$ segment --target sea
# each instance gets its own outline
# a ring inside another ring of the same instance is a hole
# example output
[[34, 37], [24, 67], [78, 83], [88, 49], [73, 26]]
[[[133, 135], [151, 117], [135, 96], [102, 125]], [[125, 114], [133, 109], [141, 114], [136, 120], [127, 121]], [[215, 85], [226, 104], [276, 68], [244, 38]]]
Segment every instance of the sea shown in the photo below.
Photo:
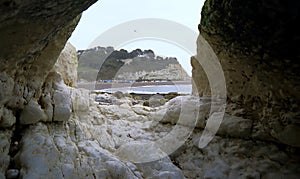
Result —
[[94, 91], [102, 92], [113, 93], [119, 91], [124, 92], [122, 93], [127, 93], [146, 94], [158, 94], [156, 93], [162, 94], [166, 94], [171, 92], [175, 92], [179, 94], [191, 94], [192, 90], [192, 85], [190, 84], [180, 84], [176, 85], [159, 85], [147, 86], [129, 87], [112, 88], [106, 89], [96, 90]]

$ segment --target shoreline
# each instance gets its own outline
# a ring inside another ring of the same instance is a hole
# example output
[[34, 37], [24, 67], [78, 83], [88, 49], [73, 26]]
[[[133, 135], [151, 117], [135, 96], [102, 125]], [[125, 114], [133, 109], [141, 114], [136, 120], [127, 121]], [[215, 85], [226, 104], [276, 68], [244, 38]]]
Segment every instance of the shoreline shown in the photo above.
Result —
[[125, 83], [101, 83], [91, 82], [81, 83], [77, 83], [77, 87], [79, 88], [83, 88], [91, 90], [100, 90], [105, 89], [120, 88], [133, 87], [152, 86], [172, 85], [189, 85], [193, 83], [190, 81], [169, 81], [167, 82], [143, 82]]

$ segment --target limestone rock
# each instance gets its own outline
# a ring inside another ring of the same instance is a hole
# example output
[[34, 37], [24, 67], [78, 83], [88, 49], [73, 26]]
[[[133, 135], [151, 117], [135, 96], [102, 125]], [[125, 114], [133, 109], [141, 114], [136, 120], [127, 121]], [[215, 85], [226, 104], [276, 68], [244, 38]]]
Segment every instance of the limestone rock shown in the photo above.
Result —
[[95, 98], [95, 101], [100, 103], [101, 104], [108, 104], [106, 105], [113, 104], [118, 104], [117, 100], [118, 101], [116, 97], [111, 95], [105, 94], [101, 94], [99, 96], [98, 94]]
[[300, 133], [300, 126], [294, 125], [291, 124], [291, 125], [286, 126], [282, 132], [278, 134], [275, 134], [275, 137], [281, 142], [285, 144], [287, 144], [296, 147], [300, 147], [300, 137], [299, 139]]
[[4, 107], [0, 107], [0, 128], [6, 128], [10, 127], [14, 125], [16, 121], [16, 117], [14, 116], [12, 111]]
[[[128, 161], [134, 163], [146, 163], [156, 161], [166, 157], [168, 155], [162, 151], [155, 143], [149, 142], [145, 143], [141, 142], [129, 142], [119, 147], [115, 152], [118, 157], [124, 161]], [[145, 156], [145, 154], [146, 153], [149, 155]]]
[[232, 116], [227, 114], [226, 113], [218, 131], [218, 134], [223, 135], [240, 138], [249, 138], [251, 135], [252, 124], [253, 122], [252, 120], [246, 119], [240, 117]]
[[[286, 151], [282, 150], [278, 146], [271, 143], [232, 138], [224, 138], [215, 136], [212, 142], [204, 148], [200, 150], [196, 147], [200, 137], [202, 133], [200, 133], [190, 136], [194, 139], [187, 142], [185, 147], [181, 150], [181, 154], [174, 159], [178, 164], [187, 178], [237, 178], [250, 177], [261, 178], [273, 176], [278, 177], [288, 177], [292, 178], [298, 176], [300, 171], [296, 168], [300, 165], [291, 163]], [[299, 154], [293, 154], [293, 157], [299, 157]], [[284, 168], [279, 164], [284, 162]], [[195, 148], [191, 145], [196, 145]]]
[[[207, 110], [213, 104], [205, 103], [199, 105], [200, 112], [204, 107], [199, 126], [185, 144], [179, 148], [180, 154], [173, 156], [172, 161], [168, 158], [149, 163], [137, 164], [121, 161], [114, 152], [121, 146], [135, 142], [139, 144], [146, 142], [154, 142], [164, 137], [172, 131], [175, 123], [190, 125], [190, 120], [178, 121], [182, 108], [177, 104], [171, 104], [171, 110], [163, 107], [157, 109], [135, 106], [126, 99], [122, 99], [119, 104], [105, 105], [93, 103], [94, 97], [88, 100], [78, 99], [72, 101], [70, 91], [59, 76], [49, 81], [47, 77], [61, 51], [79, 19], [78, 15], [96, 0], [75, 0], [48, 1], [28, 0], [26, 1], [4, 1], [0, 3], [0, 50], [0, 102], [3, 127], [11, 127], [14, 123], [13, 113], [20, 114], [20, 124], [30, 124], [23, 127], [21, 143], [17, 156], [11, 156], [10, 148], [12, 141], [20, 133], [18, 125], [14, 131], [7, 129], [0, 129], [0, 178], [4, 178], [10, 164], [16, 164], [20, 170], [20, 178], [177, 178], [183, 178], [182, 172], [187, 178], [299, 178], [299, 108], [300, 104], [299, 45], [299, 27], [294, 25], [299, 22], [299, 2], [266, 0], [262, 1], [227, 0], [207, 0], [203, 8], [200, 29], [201, 33], [215, 51], [223, 68], [228, 95], [228, 115], [238, 114], [239, 117], [226, 117], [220, 127], [220, 136], [215, 136], [214, 140], [203, 149], [196, 148], [201, 132], [201, 126], [205, 126]], [[209, 93], [209, 85], [200, 66], [193, 64], [194, 88], [199, 90], [196, 94], [204, 95]], [[66, 121], [63, 123], [39, 123], [38, 121], [50, 121], [54, 114], [54, 121]], [[152, 119], [162, 119], [166, 111], [168, 115], [164, 124]], [[246, 140], [250, 127], [254, 135], [251, 140]], [[280, 145], [265, 141], [259, 141], [255, 139], [270, 140], [280, 143]], [[88, 108], [89, 112], [81, 113], [78, 108]], [[195, 114], [183, 113], [188, 120]], [[187, 111], [199, 108], [191, 108], [192, 99]], [[198, 40], [198, 49], [202, 47]], [[74, 114], [70, 113], [73, 105]], [[74, 92], [73, 97], [80, 93]]]
[[41, 106], [43, 110], [44, 108], [44, 111], [47, 117], [47, 121], [52, 121], [53, 117], [53, 108], [51, 96], [48, 92], [47, 94], [43, 94], [41, 97]]
[[47, 82], [45, 83], [44, 94], [46, 94], [46, 98], [44, 98], [44, 101], [42, 101], [44, 105], [49, 106], [48, 111], [49, 109], [49, 115], [51, 115], [50, 112], [50, 108], [51, 109], [47, 95], [51, 94], [51, 103], [53, 106], [53, 121], [65, 121], [69, 119], [72, 111], [72, 106], [71, 93], [69, 88], [63, 81], [62, 77], [59, 73], [55, 72], [50, 72], [47, 78]]
[[1, 177], [1, 173], [3, 177], [4, 176], [8, 168], [10, 162], [10, 158], [9, 154], [11, 139], [12, 135], [12, 131], [8, 130], [0, 130], [0, 164], [1, 162], [0, 169], [0, 179]]
[[203, 68], [197, 59], [197, 57], [191, 57], [192, 73], [193, 80], [192, 89], [192, 93], [193, 95], [202, 96], [209, 96], [211, 95], [209, 83], [208, 79], [205, 72]]
[[[178, 124], [191, 126], [195, 126], [204, 128], [205, 127], [204, 123], [208, 115], [210, 108], [210, 104], [206, 103], [206, 104], [200, 101], [200, 98], [192, 96], [180, 96], [172, 99], [168, 102], [161, 108], [166, 108], [166, 112], [164, 117], [161, 120], [161, 122], [169, 122], [173, 124], [175, 124], [178, 122]], [[178, 121], [179, 119], [183, 119], [179, 121]]]
[[32, 100], [25, 106], [25, 107], [22, 111], [20, 115], [20, 124], [25, 125], [32, 124], [36, 123], [40, 121], [44, 121], [47, 120], [47, 117], [45, 113], [41, 108], [41, 107], [36, 101]]
[[[156, 115], [155, 119], [163, 123], [168, 122], [172, 124], [178, 124], [180, 125], [196, 127], [204, 129], [206, 126], [206, 120], [208, 119], [210, 111], [215, 109], [210, 109], [211, 103], [203, 99], [195, 97], [184, 96], [182, 97], [176, 97], [169, 101], [166, 105], [162, 107], [161, 112], [159, 112], [152, 114], [151, 113], [152, 117]], [[253, 120], [245, 119], [244, 118], [225, 114], [223, 119], [218, 128], [217, 133], [221, 135], [234, 137], [243, 138], [251, 137], [251, 132]], [[198, 115], [194, 114], [192, 109], [198, 113]], [[166, 114], [159, 114], [164, 113]]]
[[72, 103], [71, 102], [70, 93], [68, 90], [64, 91], [55, 90], [53, 96], [54, 108], [53, 121], [64, 121], [68, 120], [71, 114], [71, 107]]
[[[285, 128], [289, 128], [289, 124], [299, 123], [299, 117], [300, 96], [299, 59], [299, 46], [297, 46], [299, 37], [299, 33], [291, 33], [291, 31], [299, 31], [299, 29], [295, 29], [292, 24], [288, 23], [286, 19], [293, 21], [299, 21], [300, 17], [298, 13], [291, 17], [286, 13], [281, 12], [289, 12], [300, 8], [299, 4], [292, 7], [283, 5], [286, 3], [281, 2], [271, 5], [273, 1], [269, 0], [265, 2], [247, 2], [238, 0], [234, 0], [234, 2], [207, 0], [201, 12], [201, 24], [198, 26], [201, 34], [197, 41], [197, 55], [192, 59], [193, 73], [193, 94], [201, 95], [210, 95], [210, 88], [212, 84], [219, 85], [215, 80], [208, 81], [205, 69], [211, 71], [210, 67], [203, 68], [200, 64], [209, 59], [209, 55], [205, 53], [204, 47], [200, 37], [204, 38], [212, 48], [217, 57], [222, 69], [215, 73], [224, 73], [226, 81], [227, 101], [227, 112], [232, 115], [237, 115], [246, 119], [251, 119], [253, 124], [252, 136], [257, 139], [268, 140], [284, 143], [282, 138], [279, 140], [277, 136], [284, 134], [296, 136], [298, 132], [286, 134]], [[277, 27], [278, 23], [271, 23], [276, 19], [284, 28], [281, 29]]]
[[77, 76], [77, 68], [78, 64], [77, 53], [75, 48], [71, 43], [67, 43], [64, 48], [57, 60], [57, 61], [54, 66], [54, 69], [52, 69], [61, 74], [65, 84], [72, 87], [75, 86], [76, 86]]
[[[169, 158], [163, 158], [159, 160], [146, 163], [138, 164], [136, 165], [138, 169], [142, 171], [144, 177], [145, 176], [147, 178], [157, 178], [157, 179], [161, 178], [184, 179], [185, 177], [180, 169], [173, 164]], [[155, 172], [158, 171], [160, 172]]]
[[[225, 115], [224, 124], [220, 129], [226, 137], [215, 136], [212, 142], [202, 150], [197, 147], [197, 143], [201, 135], [200, 127], [191, 133], [191, 139], [169, 154], [171, 159], [164, 153], [180, 140], [182, 136], [168, 135], [173, 133], [174, 125], [169, 123], [161, 123], [154, 121], [150, 114], [154, 116], [157, 111], [161, 112], [163, 117], [166, 111], [164, 106], [157, 108], [144, 107], [140, 104], [134, 105], [125, 97], [120, 100], [118, 104], [104, 105], [94, 101], [96, 95], [81, 89], [71, 89], [73, 112], [69, 119], [63, 123], [36, 123], [24, 129], [19, 152], [13, 159], [20, 168], [20, 177], [26, 178], [39, 177], [50, 177], [91, 178], [95, 176], [101, 178], [201, 178], [208, 177], [215, 178], [222, 177], [227, 178], [267, 176], [275, 175], [292, 177], [300, 174], [297, 154], [282, 150], [275, 144], [244, 139], [247, 133], [249, 120], [229, 115]], [[172, 107], [177, 110], [177, 106], [181, 106], [182, 101], [191, 101], [196, 98], [187, 96], [182, 99], [178, 97], [171, 101]], [[144, 155], [158, 159], [144, 163], [134, 163], [137, 153], [142, 159]], [[210, 104], [210, 100], [202, 99], [200, 105]], [[2, 145], [8, 151], [9, 141]], [[209, 109], [211, 105], [207, 105], [203, 110]], [[63, 86], [57, 84], [56, 90]], [[161, 144], [160, 139], [164, 139], [165, 143]], [[7, 167], [1, 172], [6, 173]], [[237, 135], [230, 138], [233, 133]], [[154, 143], [152, 148], [148, 146]], [[108, 98], [113, 96], [107, 94]], [[191, 129], [189, 127], [182, 128]]]
[[90, 91], [85, 89], [76, 89], [72, 88], [71, 91], [72, 108], [73, 112], [88, 112], [89, 110], [90, 103], [90, 99], [89, 94], [90, 96]]

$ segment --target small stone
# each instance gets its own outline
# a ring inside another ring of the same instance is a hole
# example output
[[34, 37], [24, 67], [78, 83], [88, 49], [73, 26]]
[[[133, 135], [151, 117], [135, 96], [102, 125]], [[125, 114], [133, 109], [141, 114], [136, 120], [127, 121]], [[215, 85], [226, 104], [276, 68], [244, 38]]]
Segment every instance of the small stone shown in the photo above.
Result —
[[123, 92], [119, 91], [115, 91], [117, 92], [113, 93], [113, 97], [114, 96], [119, 99], [123, 98], [124, 96]]
[[19, 174], [19, 170], [17, 169], [9, 169], [6, 173], [6, 178], [9, 179], [13, 179], [18, 178]]

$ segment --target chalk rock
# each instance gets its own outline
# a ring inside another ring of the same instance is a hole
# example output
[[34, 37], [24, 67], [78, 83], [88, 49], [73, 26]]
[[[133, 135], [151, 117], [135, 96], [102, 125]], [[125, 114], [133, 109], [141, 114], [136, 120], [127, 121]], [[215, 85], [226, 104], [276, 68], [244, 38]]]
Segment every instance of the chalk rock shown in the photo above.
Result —
[[60, 90], [55, 90], [53, 96], [54, 106], [54, 110], [53, 121], [65, 121], [69, 119], [71, 114], [71, 101], [70, 94], [69, 90], [59, 91]]
[[75, 48], [72, 44], [68, 42], [65, 46], [63, 50], [60, 54], [54, 66], [54, 70], [62, 75], [63, 80], [66, 85], [71, 86], [71, 87], [76, 86], [77, 76], [77, 70], [78, 62], [77, 53]]
[[36, 123], [40, 121], [44, 121], [48, 118], [47, 117], [45, 113], [41, 108], [41, 107], [36, 101], [32, 100], [31, 100], [25, 107], [22, 111], [20, 115], [20, 124], [26, 125], [31, 124], [32, 124]]
[[71, 88], [71, 94], [72, 104], [72, 108], [73, 112], [85, 112], [89, 111], [90, 101], [90, 96], [89, 98], [90, 91], [89, 91], [85, 89], [79, 89]]

